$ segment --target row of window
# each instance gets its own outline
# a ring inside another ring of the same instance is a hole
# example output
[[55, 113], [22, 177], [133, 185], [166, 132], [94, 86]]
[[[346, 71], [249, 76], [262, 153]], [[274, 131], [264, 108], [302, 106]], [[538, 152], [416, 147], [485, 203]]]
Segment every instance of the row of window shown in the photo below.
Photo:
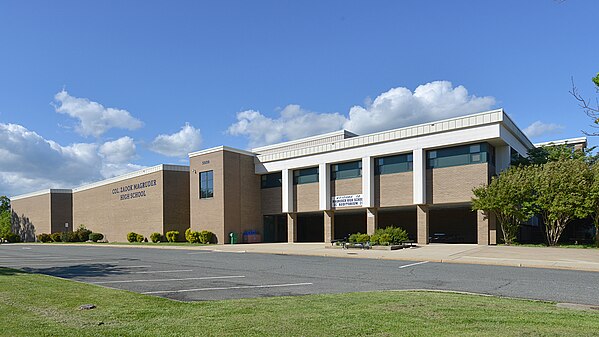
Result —
[[[479, 143], [481, 144], [466, 145], [427, 151], [427, 168], [438, 168], [472, 164], [488, 162], [495, 166], [494, 147], [487, 143]], [[375, 158], [375, 174], [380, 175], [413, 171], [413, 155], [411, 153]], [[331, 180], [337, 180], [361, 177], [362, 165], [362, 160], [331, 165]], [[293, 170], [293, 184], [301, 184], [314, 183], [319, 181], [318, 167], [313, 167], [304, 169]], [[261, 188], [281, 187], [282, 183], [282, 177], [280, 172], [276, 173], [261, 175]]]

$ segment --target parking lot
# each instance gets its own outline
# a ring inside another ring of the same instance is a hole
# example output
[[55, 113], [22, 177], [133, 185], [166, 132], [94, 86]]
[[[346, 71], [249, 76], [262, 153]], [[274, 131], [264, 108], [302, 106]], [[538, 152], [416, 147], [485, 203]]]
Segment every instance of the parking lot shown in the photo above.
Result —
[[214, 250], [132, 248], [27, 244], [0, 246], [0, 266], [15, 268], [103, 286], [184, 301], [213, 300], [257, 297], [382, 290], [417, 289], [433, 289], [465, 291], [495, 295], [588, 304], [599, 304], [599, 294], [594, 290], [599, 282], [599, 273], [576, 271], [441, 263], [349, 258], [220, 252], [216, 246]]

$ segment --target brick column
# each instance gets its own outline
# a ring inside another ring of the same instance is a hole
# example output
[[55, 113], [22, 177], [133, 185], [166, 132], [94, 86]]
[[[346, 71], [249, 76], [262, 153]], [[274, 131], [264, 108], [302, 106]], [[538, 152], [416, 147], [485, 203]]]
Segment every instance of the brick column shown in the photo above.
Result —
[[334, 211], [324, 211], [324, 242], [326, 243], [330, 243], [334, 238]]
[[297, 241], [297, 213], [288, 213], [287, 216], [288, 239], [288, 243], [293, 243]]
[[374, 233], [378, 226], [378, 209], [376, 208], [368, 208], [366, 209], [367, 221], [367, 234], [371, 235], [374, 234]]
[[493, 216], [487, 217], [480, 209], [477, 213], [477, 243], [480, 245], [493, 245], [497, 244], [497, 237], [496, 222]]
[[417, 205], [417, 243], [421, 245], [425, 245], [429, 243], [429, 208], [425, 205]]

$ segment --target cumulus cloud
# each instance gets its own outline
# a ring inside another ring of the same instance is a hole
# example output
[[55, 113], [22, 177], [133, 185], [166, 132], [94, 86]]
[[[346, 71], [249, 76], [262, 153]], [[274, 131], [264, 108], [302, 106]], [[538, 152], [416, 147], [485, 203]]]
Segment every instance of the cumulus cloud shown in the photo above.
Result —
[[78, 133], [84, 136], [92, 136], [99, 137], [112, 128], [118, 128], [132, 130], [138, 129], [143, 126], [142, 122], [131, 115], [127, 110], [112, 108], [106, 108], [100, 103], [91, 101], [86, 98], [78, 98], [69, 95], [67, 91], [63, 90], [55, 95], [55, 101], [59, 104], [54, 107], [56, 112], [68, 115], [79, 120], [79, 122], [75, 129]]
[[275, 119], [267, 117], [257, 111], [252, 110], [242, 111], [237, 114], [237, 122], [229, 127], [227, 132], [232, 135], [240, 135], [248, 137], [250, 146], [252, 147], [305, 137], [328, 132], [335, 131], [341, 129], [346, 121], [345, 117], [338, 113], [317, 113], [308, 111], [303, 109], [298, 105], [288, 105], [280, 112], [280, 116]]
[[534, 138], [546, 135], [549, 135], [559, 133], [564, 129], [564, 126], [558, 124], [552, 123], [546, 123], [539, 121], [535, 121], [530, 125], [522, 131], [530, 138]]
[[106, 142], [99, 147], [99, 152], [102, 157], [109, 163], [113, 163], [120, 164], [128, 162], [133, 159], [136, 153], [136, 146], [132, 138], [128, 137], [122, 137], [114, 141], [110, 141]]
[[[142, 166], [120, 161], [124, 158], [107, 151], [116, 144], [129, 142], [120, 139], [109, 144], [79, 143], [63, 146], [54, 141], [45, 139], [38, 134], [18, 124], [6, 124], [0, 123], [0, 155], [2, 159], [0, 163], [0, 195], [14, 195], [47, 188], [71, 188], [82, 184], [99, 180], [142, 168]], [[108, 157], [116, 162], [108, 161]]]
[[359, 134], [369, 133], [396, 128], [488, 110], [495, 104], [495, 99], [489, 96], [481, 97], [470, 95], [465, 87], [461, 86], [454, 87], [450, 81], [435, 81], [417, 87], [414, 92], [404, 87], [393, 88], [381, 94], [373, 100], [368, 99], [363, 106], [353, 106], [346, 115], [338, 113], [321, 113], [313, 112], [303, 109], [298, 105], [290, 105], [281, 111], [280, 116], [273, 118], [268, 117], [257, 111], [252, 110], [242, 111], [237, 114], [237, 121], [228, 128], [227, 132], [232, 135], [247, 136], [251, 147], [275, 143], [286, 140], [291, 140], [318, 134], [338, 130], [343, 128]]
[[180, 131], [172, 134], [160, 134], [155, 138], [150, 146], [150, 150], [163, 155], [173, 157], [186, 157], [188, 153], [198, 149], [202, 141], [200, 130], [195, 128], [188, 123], [186, 123], [181, 129]]

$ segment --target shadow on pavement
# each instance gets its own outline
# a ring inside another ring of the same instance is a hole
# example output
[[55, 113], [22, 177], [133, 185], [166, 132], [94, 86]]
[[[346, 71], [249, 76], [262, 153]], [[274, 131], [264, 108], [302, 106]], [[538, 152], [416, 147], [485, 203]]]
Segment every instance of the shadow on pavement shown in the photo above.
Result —
[[57, 267], [41, 268], [34, 268], [26, 267], [21, 270], [32, 273], [36, 273], [65, 278], [86, 277], [97, 277], [112, 276], [126, 274], [127, 272], [126, 266], [121, 267], [111, 264], [84, 264], [78, 265]]

